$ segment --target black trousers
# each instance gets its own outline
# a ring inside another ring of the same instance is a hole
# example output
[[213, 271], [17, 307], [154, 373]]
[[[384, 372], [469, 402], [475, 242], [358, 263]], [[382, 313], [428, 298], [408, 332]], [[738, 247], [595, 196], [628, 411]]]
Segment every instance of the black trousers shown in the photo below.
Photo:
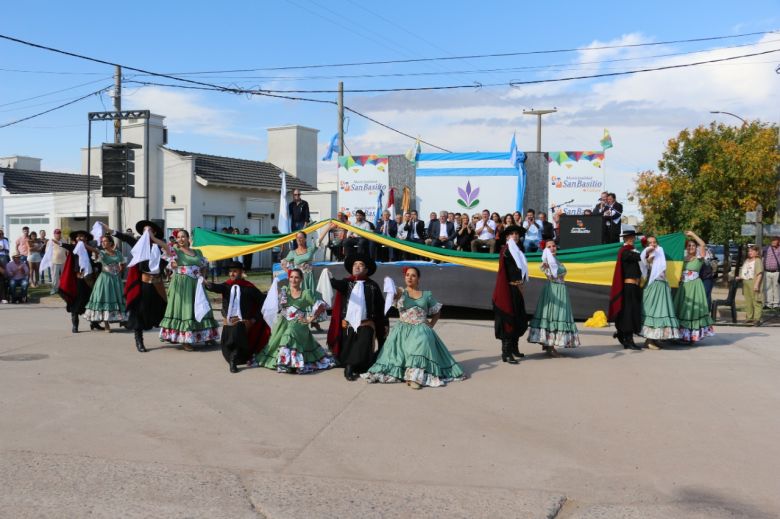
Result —
[[618, 332], [625, 334], [640, 334], [642, 326], [642, 290], [639, 285], [631, 284], [624, 284], [623, 289], [623, 304], [622, 309], [616, 318], [615, 325]]
[[341, 352], [339, 356], [339, 361], [341, 365], [352, 365], [353, 373], [358, 374], [366, 372], [373, 364], [376, 356], [373, 350], [375, 333], [373, 327], [369, 326], [360, 326], [356, 331], [351, 327], [347, 328], [344, 332]]

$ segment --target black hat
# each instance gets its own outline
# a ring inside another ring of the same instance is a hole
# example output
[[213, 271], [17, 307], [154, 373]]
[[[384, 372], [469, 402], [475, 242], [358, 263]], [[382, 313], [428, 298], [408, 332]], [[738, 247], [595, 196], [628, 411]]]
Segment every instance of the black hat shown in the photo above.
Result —
[[628, 237], [637, 236], [637, 232], [633, 229], [627, 229], [622, 232], [619, 236], [620, 237]]
[[349, 256], [345, 259], [344, 264], [346, 270], [351, 276], [354, 262], [359, 261], [363, 262], [366, 266], [368, 270], [368, 276], [372, 276], [376, 271], [377, 267], [375, 261], [368, 256], [360, 253], [356, 253]]
[[244, 270], [244, 266], [243, 263], [236, 261], [230, 261], [227, 266], [227, 270], [238, 269]]
[[139, 234], [143, 234], [145, 226], [151, 227], [153, 234], [159, 239], [164, 239], [164, 232], [158, 225], [153, 222], [149, 220], [142, 220], [136, 223], [135, 229]]
[[71, 241], [76, 241], [78, 235], [83, 235], [87, 238], [86, 239], [85, 241], [90, 242], [94, 240], [94, 238], [92, 234], [84, 230], [76, 230], [78, 231], [74, 231], [69, 234]]
[[523, 236], [526, 232], [526, 230], [522, 227], [513, 224], [508, 226], [504, 228], [504, 235], [508, 235], [513, 233], [517, 233]]

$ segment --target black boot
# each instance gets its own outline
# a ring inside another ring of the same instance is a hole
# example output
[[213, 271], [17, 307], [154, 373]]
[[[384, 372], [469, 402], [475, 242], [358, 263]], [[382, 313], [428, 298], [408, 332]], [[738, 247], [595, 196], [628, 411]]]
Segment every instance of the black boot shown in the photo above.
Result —
[[136, 348], [137, 348], [138, 351], [143, 353], [148, 351], [145, 347], [143, 339], [143, 330], [134, 330]]
[[229, 365], [229, 369], [231, 373], [237, 373], [240, 371], [239, 370], [236, 363], [236, 352], [234, 351], [230, 354]]
[[100, 322], [94, 321], [96, 322], [91, 322], [90, 326], [90, 330], [98, 330], [103, 331], [104, 329], [100, 324]]
[[624, 345], [624, 349], [641, 350], [642, 348], [635, 344], [633, 338], [633, 333], [628, 332], [623, 335]]
[[513, 364], [517, 364], [518, 362], [512, 354], [511, 349], [511, 343], [507, 340], [502, 340], [502, 352], [501, 356], [502, 362]]
[[613, 334], [613, 338], [617, 338], [620, 344], [624, 346], [624, 349], [627, 349], [628, 347], [625, 341], [623, 333], [618, 331]]
[[522, 358], [525, 356], [523, 353], [519, 352], [519, 339], [513, 339], [511, 342], [511, 347], [510, 352], [511, 350], [512, 355], [518, 358]]
[[344, 375], [345, 379], [349, 381], [353, 381], [355, 379], [353, 371], [352, 365], [347, 364], [344, 368]]
[[72, 333], [78, 333], [78, 329], [79, 321], [78, 314], [72, 313], [71, 315], [72, 329]]

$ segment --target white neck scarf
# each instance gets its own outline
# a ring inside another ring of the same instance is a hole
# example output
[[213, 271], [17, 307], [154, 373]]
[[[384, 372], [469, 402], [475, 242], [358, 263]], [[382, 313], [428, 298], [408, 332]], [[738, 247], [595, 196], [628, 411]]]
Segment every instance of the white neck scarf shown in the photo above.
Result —
[[150, 273], [155, 274], [159, 273], [161, 254], [160, 247], [156, 244], [152, 244], [149, 230], [144, 230], [144, 233], [131, 250], [132, 259], [127, 268], [131, 267], [142, 261], [149, 260], [149, 265]]
[[243, 320], [240, 306], [241, 292], [239, 285], [236, 284], [231, 287], [229, 299], [229, 304], [228, 308], [227, 315], [228, 320], [234, 317], [238, 317], [239, 320]]
[[523, 279], [527, 281], [528, 275], [528, 268], [527, 259], [514, 240], [510, 239], [507, 242], [508, 249], [516, 264], [522, 271]]
[[365, 280], [358, 280], [351, 291], [345, 317], [350, 326], [357, 330], [361, 323], [366, 303], [365, 294]]
[[[664, 251], [661, 246], [657, 246], [653, 254], [652, 266], [648, 265], [647, 255], [650, 250], [649, 248], [645, 248], [640, 255], [643, 274], [648, 277], [648, 285], [657, 279], [664, 278], [667, 265]], [[648, 276], [648, 267], [650, 267], [650, 271]]]
[[86, 275], [92, 274], [92, 266], [89, 258], [89, 254], [83, 241], [78, 241], [75, 247], [73, 252], [78, 258], [79, 265], [79, 269]]
[[551, 273], [552, 277], [557, 278], [558, 268], [558, 262], [556, 256], [547, 248], [545, 248], [542, 254], [542, 262], [547, 264]]

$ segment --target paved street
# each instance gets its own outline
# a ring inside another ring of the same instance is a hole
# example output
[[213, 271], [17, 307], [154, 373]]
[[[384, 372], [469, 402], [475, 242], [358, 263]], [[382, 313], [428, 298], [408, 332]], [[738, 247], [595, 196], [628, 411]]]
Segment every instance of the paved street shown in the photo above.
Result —
[[402, 385], [371, 385], [345, 382], [339, 370], [306, 376], [281, 375], [260, 368], [231, 375], [218, 350], [190, 352], [159, 346], [147, 332], [148, 354], [136, 353], [130, 332], [71, 334], [68, 316], [60, 305], [0, 306], [0, 517], [38, 517], [390, 517], [723, 518], [780, 516], [780, 385], [780, 328], [718, 327], [718, 336], [699, 347], [636, 352], [618, 349], [609, 329], [583, 331], [583, 348], [563, 352], [565, 359], [547, 359], [536, 346], [520, 343], [528, 357], [516, 366], [501, 364], [490, 321], [440, 321], [436, 328], [471, 378], [442, 389], [411, 390]]

